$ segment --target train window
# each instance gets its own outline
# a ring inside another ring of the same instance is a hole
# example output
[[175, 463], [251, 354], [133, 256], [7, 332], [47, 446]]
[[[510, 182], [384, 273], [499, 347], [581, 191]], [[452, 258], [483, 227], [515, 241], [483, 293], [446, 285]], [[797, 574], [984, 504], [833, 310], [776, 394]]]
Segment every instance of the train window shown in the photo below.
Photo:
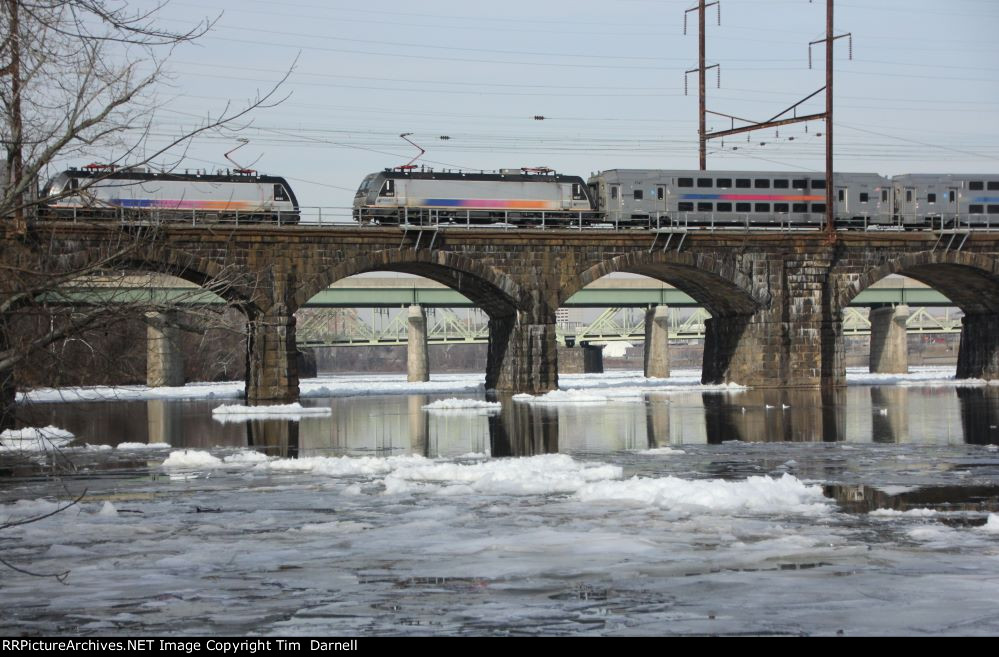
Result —
[[751, 204], [743, 202], [744, 203], [736, 203], [736, 212], [751, 212]]
[[274, 194], [274, 199], [277, 201], [289, 201], [289, 196], [283, 185], [279, 184], [274, 184], [273, 188]]
[[697, 187], [702, 188], [708, 188], [713, 187], [713, 179], [709, 178], [697, 178]]
[[390, 196], [394, 196], [394, 180], [389, 179], [385, 181], [379, 194], [381, 196], [387, 197]]
[[572, 198], [575, 200], [583, 200], [586, 198], [583, 191], [583, 187], [581, 183], [572, 183]]
[[719, 178], [716, 182], [716, 186], [720, 188], [732, 188], [732, 179], [728, 178]]
[[754, 188], [770, 188], [772, 182], [768, 179], [754, 179]]
[[639, 189], [635, 189], [633, 192], [633, 196], [634, 200], [642, 200], [644, 197], [643, 190]]
[[808, 189], [808, 179], [794, 179], [792, 182], [792, 189]]
[[859, 202], [862, 203], [868, 203], [869, 201], [869, 194], [865, 192], [861, 192], [859, 195]]
[[983, 181], [969, 181], [968, 186], [969, 190], [980, 191], [984, 189]]
[[683, 187], [688, 188], [693, 187], [693, 178], [678, 178], [677, 183], [678, 187]]
[[928, 193], [927, 196], [927, 202], [930, 203], [936, 203], [937, 197], [936, 193]]
[[984, 214], [984, 205], [973, 204], [969, 206], [969, 214]]
[[785, 203], [774, 203], [773, 208], [774, 212], [779, 213], [789, 213], [789, 204]]
[[78, 179], [74, 178], [70, 178], [70, 184], [69, 186], [70, 190], [76, 191], [79, 187], [79, 183]]
[[688, 212], [693, 211], [694, 206], [692, 202], [679, 202], [678, 205], [678, 211], [683, 212]]
[[657, 186], [657, 199], [660, 200], [664, 200], [665, 196], [665, 188], [661, 186]]
[[844, 202], [845, 198], [845, 190], [843, 189], [839, 189], [837, 198], [838, 202]]
[[905, 202], [907, 203], [911, 203], [912, 201], [912, 190], [907, 189], [905, 195]]
[[773, 188], [787, 189], [789, 186], [789, 181], [785, 179], [775, 179], [773, 182]]
[[812, 189], [826, 189], [826, 181], [823, 179], [813, 179], [809, 182]]
[[987, 189], [990, 191], [994, 191], [999, 190], [999, 181], [988, 181], [987, 184]]
[[826, 204], [820, 204], [812, 203], [811, 206], [811, 211], [814, 213], [825, 213], [826, 209]]
[[987, 206], [987, 210], [988, 214], [999, 214], [999, 204], [991, 204]]
[[736, 188], [751, 188], [751, 180], [744, 178], [736, 179], [735, 184]]
[[770, 203], [756, 203], [754, 206], [754, 211], [758, 213], [766, 213], [770, 212]]
[[882, 203], [887, 203], [888, 199], [888, 190], [886, 189], [882, 189], [881, 194], [881, 199]]
[[618, 186], [615, 185], [610, 187], [610, 198], [613, 199], [617, 199], [618, 197]]
[[726, 202], [721, 202], [716, 204], [716, 212], [732, 212], [732, 203]]
[[697, 202], [697, 211], [702, 212], [711, 212], [713, 208], [713, 204], [710, 202]]
[[950, 192], [949, 190], [949, 202], [952, 203], [955, 201], [955, 191], [951, 190]]
[[808, 213], [808, 203], [794, 203], [792, 206], [792, 211], [796, 213]]

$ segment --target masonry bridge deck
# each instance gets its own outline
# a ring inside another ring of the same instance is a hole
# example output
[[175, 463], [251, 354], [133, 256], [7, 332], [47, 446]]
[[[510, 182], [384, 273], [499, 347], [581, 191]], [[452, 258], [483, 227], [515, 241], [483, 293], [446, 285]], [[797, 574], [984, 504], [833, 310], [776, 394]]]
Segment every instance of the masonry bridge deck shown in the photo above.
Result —
[[[414, 274], [439, 282], [470, 300], [490, 317], [486, 387], [519, 392], [541, 392], [557, 387], [556, 310], [589, 284], [615, 271], [640, 274], [671, 284], [712, 314], [706, 325], [703, 373], [704, 382], [736, 382], [753, 386], [834, 386], [844, 383], [842, 312], [859, 294], [889, 274], [902, 274], [931, 286], [964, 312], [957, 376], [999, 380], [999, 234], [972, 232], [961, 238], [959, 250], [932, 232], [892, 233], [843, 232], [831, 243], [824, 234], [726, 231], [689, 233], [678, 250], [647, 231], [439, 229], [432, 238], [388, 227], [144, 226], [53, 224], [38, 225], [32, 244], [43, 245], [50, 270], [69, 270], [104, 261], [137, 271], [168, 273], [204, 287], [246, 313], [248, 330], [247, 399], [252, 402], [294, 400], [298, 393], [294, 312], [336, 282], [363, 272], [388, 271]], [[38, 255], [26, 241], [7, 239], [4, 246], [6, 262], [29, 264]]]

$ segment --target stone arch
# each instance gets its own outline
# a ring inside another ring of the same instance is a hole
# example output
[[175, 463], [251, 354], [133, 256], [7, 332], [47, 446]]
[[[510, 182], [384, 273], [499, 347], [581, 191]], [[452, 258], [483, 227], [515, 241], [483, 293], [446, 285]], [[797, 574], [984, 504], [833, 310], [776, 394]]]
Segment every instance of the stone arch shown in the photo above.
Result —
[[843, 285], [837, 296], [835, 310], [842, 312], [858, 294], [880, 280], [891, 274], [905, 275], [932, 287], [946, 296], [968, 315], [999, 314], [999, 259], [992, 256], [951, 250], [947, 251], [926, 251], [898, 256], [863, 272], [851, 283]]
[[644, 275], [670, 284], [696, 299], [714, 316], [725, 315], [748, 315], [770, 304], [770, 292], [757, 289], [750, 278], [736, 269], [734, 265], [705, 254], [686, 252], [657, 252], [649, 253], [644, 251], [625, 254], [596, 264], [582, 272], [572, 284], [565, 287], [560, 293], [559, 303], [563, 304], [574, 294], [598, 279], [611, 273], [624, 272]]
[[298, 290], [295, 296], [296, 307], [300, 307], [317, 294], [335, 282], [353, 275], [375, 271], [389, 271], [417, 275], [436, 281], [466, 296], [492, 318], [512, 316], [526, 304], [526, 298], [520, 286], [508, 276], [495, 268], [473, 259], [453, 253], [443, 251], [390, 249], [350, 258], [324, 271], [313, 281]]

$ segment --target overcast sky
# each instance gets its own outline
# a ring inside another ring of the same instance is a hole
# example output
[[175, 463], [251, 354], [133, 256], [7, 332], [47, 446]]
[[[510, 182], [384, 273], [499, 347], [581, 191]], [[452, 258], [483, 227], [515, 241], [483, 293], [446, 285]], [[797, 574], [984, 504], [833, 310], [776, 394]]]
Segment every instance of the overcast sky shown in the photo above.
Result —
[[[171, 83], [160, 88], [153, 139], [164, 140], [233, 102], [238, 105], [279, 80], [298, 58], [280, 93], [291, 96], [278, 107], [256, 111], [251, 126], [239, 133], [251, 141], [234, 156], [239, 162], [292, 181], [302, 206], [347, 206], [365, 174], [407, 162], [416, 152], [397, 136], [406, 131], [428, 151], [421, 163], [472, 170], [544, 165], [578, 176], [609, 168], [697, 168], [697, 79], [689, 75], [689, 95], [684, 95], [684, 71], [697, 65], [696, 13], [692, 13], [684, 36], [684, 11], [695, 2], [668, 0], [506, 0], [500, 3], [382, 0], [377, 3], [332, 1], [173, 0], [162, 14], [162, 25], [178, 30], [205, 17], [220, 16], [214, 28], [194, 45], [179, 47], [170, 59]], [[836, 42], [836, 169], [891, 174], [915, 172], [999, 172], [999, 42], [999, 4], [993, 0], [842, 2], [836, 6], [836, 30], [853, 33], [853, 61], [845, 38]], [[826, 2], [801, 0], [723, 0], [719, 27], [714, 7], [709, 10], [707, 60], [721, 65], [721, 89], [709, 72], [708, 109], [756, 120], [765, 120], [824, 85], [824, 50], [813, 47], [814, 68], [808, 68], [808, 42], [824, 37]], [[824, 125], [811, 123], [710, 144], [708, 168], [752, 170], [822, 170]], [[187, 149], [183, 167], [229, 167], [222, 153], [237, 145], [234, 134], [214, 133], [199, 138]], [[823, 111], [822, 94], [799, 109], [802, 114]], [[711, 118], [708, 130], [729, 128], [728, 119]]]

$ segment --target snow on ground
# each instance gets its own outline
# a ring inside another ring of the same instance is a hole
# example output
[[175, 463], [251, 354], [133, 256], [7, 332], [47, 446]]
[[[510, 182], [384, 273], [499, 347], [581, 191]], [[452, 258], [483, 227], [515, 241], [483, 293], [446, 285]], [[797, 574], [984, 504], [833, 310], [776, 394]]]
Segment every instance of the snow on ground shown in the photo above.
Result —
[[16, 451], [35, 452], [46, 451], [64, 446], [73, 440], [75, 436], [71, 432], [52, 426], [41, 428], [26, 428], [15, 430], [6, 430], [0, 433], [0, 451]]

